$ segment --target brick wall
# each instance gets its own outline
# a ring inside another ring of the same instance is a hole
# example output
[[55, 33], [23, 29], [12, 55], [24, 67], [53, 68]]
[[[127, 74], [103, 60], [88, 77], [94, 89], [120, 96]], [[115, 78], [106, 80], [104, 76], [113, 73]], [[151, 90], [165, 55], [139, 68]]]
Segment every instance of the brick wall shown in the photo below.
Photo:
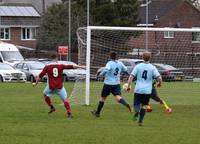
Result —
[[[188, 75], [192, 75], [196, 77], [200, 77], [200, 73], [198, 72], [192, 72], [195, 70], [192, 68], [200, 68], [200, 54], [198, 55], [191, 55], [195, 53], [200, 53], [200, 43], [194, 43], [192, 40], [192, 34], [191, 32], [185, 33], [187, 32], [175, 32], [174, 34], [174, 38], [164, 38], [164, 32], [148, 32], [148, 44], [149, 42], [148, 50], [152, 52], [153, 54], [152, 62], [160, 63], [164, 63], [173, 65], [176, 67], [180, 68], [184, 68], [184, 72]], [[157, 27], [162, 27], [185, 28], [200, 27], [200, 11], [195, 8], [192, 6], [187, 2], [183, 2], [179, 5], [177, 5], [177, 7], [164, 16], [160, 18], [154, 26]], [[145, 32], [136, 38], [131, 38], [130, 42], [133, 48], [145, 48]]]
[[11, 33], [10, 37], [11, 36], [10, 40], [6, 40], [5, 42], [11, 43], [13, 44], [22, 46], [31, 48], [35, 49], [36, 47], [36, 40], [21, 40], [21, 28], [19, 27], [15, 27], [17, 28], [12, 27], [10, 30], [10, 35]]

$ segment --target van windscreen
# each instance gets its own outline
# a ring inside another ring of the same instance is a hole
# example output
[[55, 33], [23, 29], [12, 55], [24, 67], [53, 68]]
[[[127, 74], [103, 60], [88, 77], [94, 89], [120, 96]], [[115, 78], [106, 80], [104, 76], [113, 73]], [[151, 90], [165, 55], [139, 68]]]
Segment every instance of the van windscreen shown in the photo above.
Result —
[[24, 60], [21, 54], [17, 51], [1, 51], [1, 54], [5, 62], [6, 61], [13, 61], [18, 60], [16, 61], [20, 60], [18, 61]]

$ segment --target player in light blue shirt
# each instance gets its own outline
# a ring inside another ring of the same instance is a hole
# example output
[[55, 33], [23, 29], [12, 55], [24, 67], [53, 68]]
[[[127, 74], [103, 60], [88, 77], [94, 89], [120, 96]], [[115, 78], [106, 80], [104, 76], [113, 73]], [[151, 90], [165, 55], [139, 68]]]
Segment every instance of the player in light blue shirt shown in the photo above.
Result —
[[151, 94], [152, 88], [152, 83], [155, 76], [155, 78], [159, 76], [160, 76], [160, 75], [157, 69], [152, 64], [148, 63], [143, 63], [136, 65], [132, 72], [131, 71], [131, 75], [133, 75], [137, 80], [134, 93], [145, 94]]
[[127, 67], [121, 62], [117, 60], [112, 60], [108, 62], [107, 63], [104, 70], [99, 74], [102, 75], [105, 77], [104, 82], [105, 84], [110, 85], [115, 85], [120, 84], [120, 74], [123, 72], [127, 72]]
[[146, 111], [146, 107], [149, 103], [150, 96], [152, 91], [152, 85], [154, 78], [158, 82], [157, 85], [157, 86], [161, 86], [162, 79], [156, 67], [149, 63], [150, 57], [151, 57], [151, 53], [147, 52], [144, 52], [143, 55], [144, 63], [141, 63], [135, 66], [135, 67], [131, 73], [128, 80], [128, 89], [126, 90], [130, 91], [130, 86], [134, 78], [135, 80], [136, 78], [136, 84], [134, 92], [134, 107], [135, 113], [134, 118], [135, 120], [138, 116], [139, 114], [139, 121], [138, 121], [140, 126], [142, 125], [144, 117]]
[[92, 113], [94, 116], [99, 117], [105, 101], [108, 95], [111, 93], [113, 94], [118, 102], [127, 107], [130, 112], [131, 112], [131, 108], [129, 104], [121, 97], [120, 79], [120, 73], [123, 72], [127, 72], [127, 67], [121, 62], [117, 60], [117, 55], [115, 52], [111, 52], [110, 55], [111, 60], [107, 62], [107, 63], [104, 70], [102, 71], [100, 75], [102, 75], [105, 77], [104, 82], [103, 88], [102, 90], [100, 99], [96, 110], [93, 110]]

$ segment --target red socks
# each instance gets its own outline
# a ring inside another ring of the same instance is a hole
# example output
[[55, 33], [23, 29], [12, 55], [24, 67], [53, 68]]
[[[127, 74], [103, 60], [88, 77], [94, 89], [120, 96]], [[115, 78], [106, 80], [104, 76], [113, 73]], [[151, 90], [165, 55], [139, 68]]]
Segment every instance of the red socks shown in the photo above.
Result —
[[71, 109], [69, 100], [65, 100], [64, 103], [64, 105], [67, 111], [67, 113], [71, 113]]
[[[65, 100], [64, 103], [64, 105], [67, 111], [67, 113], [71, 113], [71, 108], [69, 100]], [[48, 96], [44, 96], [44, 99], [46, 103], [47, 103], [49, 107], [52, 107], [52, 103], [50, 98]]]
[[52, 105], [51, 99], [47, 96], [44, 96], [44, 99], [46, 103], [47, 103], [50, 108]]

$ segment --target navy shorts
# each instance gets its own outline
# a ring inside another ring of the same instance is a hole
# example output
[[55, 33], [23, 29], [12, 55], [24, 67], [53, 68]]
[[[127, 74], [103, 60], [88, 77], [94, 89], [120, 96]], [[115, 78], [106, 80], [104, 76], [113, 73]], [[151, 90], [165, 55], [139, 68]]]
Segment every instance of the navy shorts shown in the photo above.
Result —
[[134, 105], [140, 105], [140, 104], [144, 105], [148, 105], [149, 104], [150, 96], [152, 95], [148, 94], [142, 94], [134, 93]]
[[107, 97], [111, 92], [114, 96], [118, 95], [121, 95], [121, 91], [120, 84], [116, 85], [110, 85], [104, 84], [101, 94], [102, 97]]
[[159, 102], [160, 101], [160, 97], [159, 97], [155, 88], [152, 88], [151, 98], [156, 101]]

